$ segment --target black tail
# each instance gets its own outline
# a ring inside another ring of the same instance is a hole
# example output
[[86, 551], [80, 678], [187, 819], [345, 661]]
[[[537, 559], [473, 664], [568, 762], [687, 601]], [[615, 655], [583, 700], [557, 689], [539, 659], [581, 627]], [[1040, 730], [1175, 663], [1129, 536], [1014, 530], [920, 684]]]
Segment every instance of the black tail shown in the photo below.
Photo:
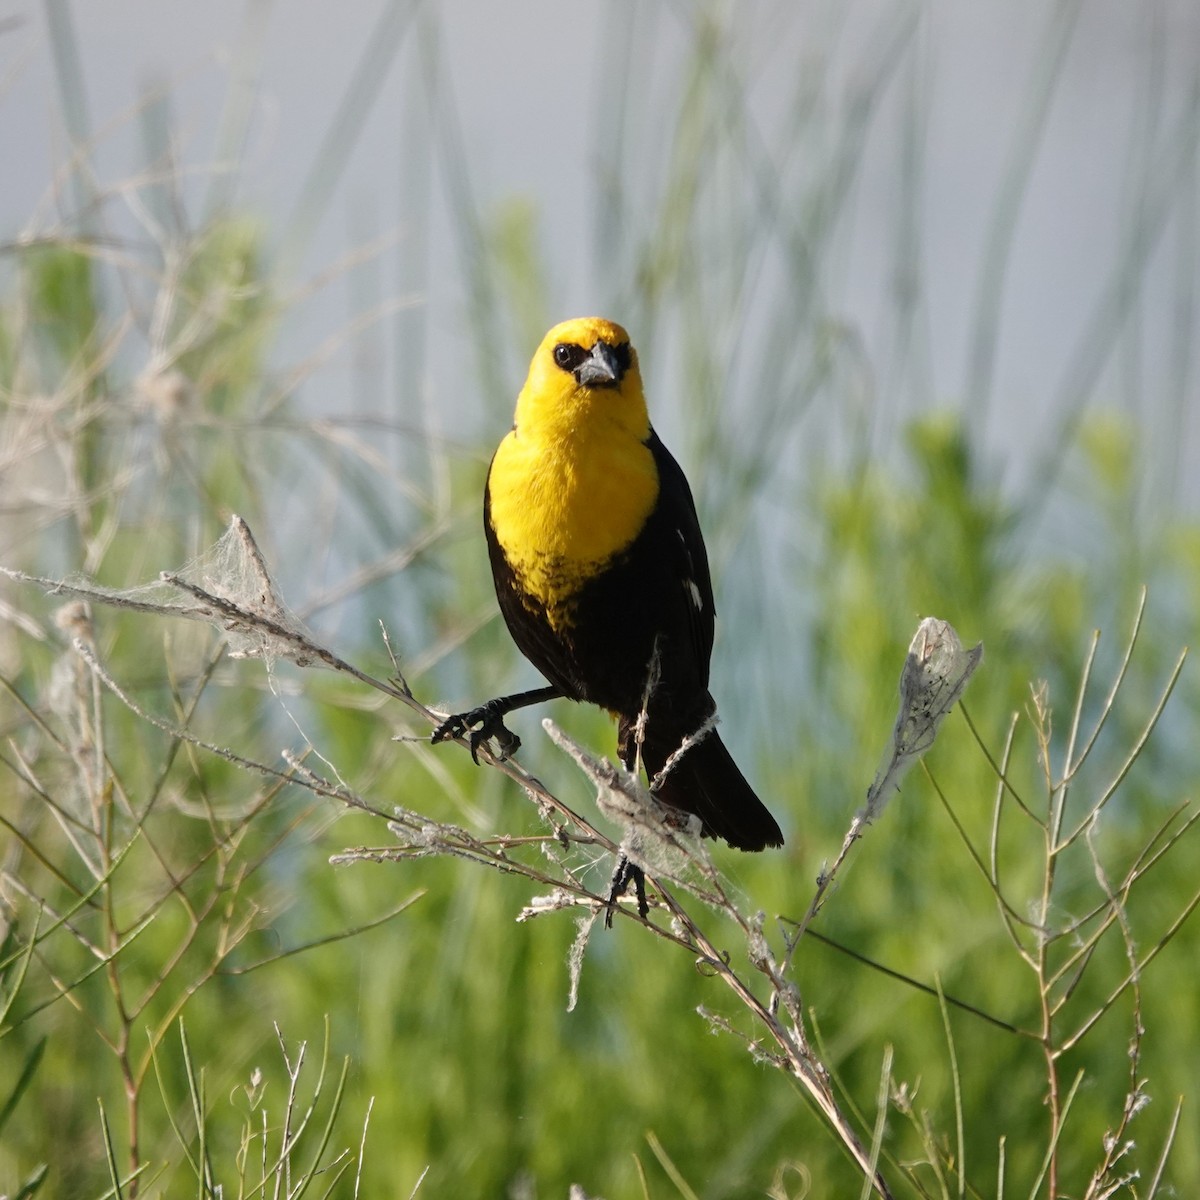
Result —
[[[759, 851], [769, 846], [783, 846], [783, 835], [776, 821], [748, 783], [716, 732], [712, 730], [678, 759], [653, 793], [665, 804], [700, 817], [704, 836], [720, 837], [738, 850]], [[642, 757], [648, 778], [653, 781], [680, 744], [683, 735], [663, 737], [662, 721], [649, 723], [642, 747]], [[619, 727], [619, 746], [622, 759], [629, 765], [635, 753], [634, 722], [622, 718]]]

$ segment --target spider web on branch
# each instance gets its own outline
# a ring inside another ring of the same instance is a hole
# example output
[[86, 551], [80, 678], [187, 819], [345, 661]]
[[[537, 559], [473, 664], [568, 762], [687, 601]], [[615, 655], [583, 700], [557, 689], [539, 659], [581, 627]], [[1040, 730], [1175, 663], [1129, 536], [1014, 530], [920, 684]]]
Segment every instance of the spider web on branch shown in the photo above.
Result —
[[184, 592], [200, 602], [194, 617], [211, 621], [223, 628], [229, 643], [231, 658], [260, 658], [269, 666], [282, 657], [306, 667], [324, 655], [305, 625], [288, 607], [247, 524], [235, 513], [225, 534], [206, 554], [194, 559], [177, 572], [163, 572], [161, 584]]
[[859, 818], [866, 823], [874, 821], [900, 786], [902, 778], [933, 744], [941, 723], [961, 696], [983, 656], [982, 642], [966, 650], [950, 622], [928, 616], [922, 620], [911, 642], [899, 683], [900, 703], [893, 731]]
[[124, 589], [108, 588], [80, 575], [63, 580], [45, 579], [0, 567], [0, 572], [17, 581], [37, 583], [54, 594], [150, 614], [194, 620], [214, 625], [226, 635], [231, 658], [259, 658], [269, 667], [280, 657], [308, 667], [319, 661], [331, 666], [329, 652], [323, 649], [287, 605], [245, 520], [234, 514], [226, 533], [206, 552], [173, 571], [163, 572], [155, 582]]

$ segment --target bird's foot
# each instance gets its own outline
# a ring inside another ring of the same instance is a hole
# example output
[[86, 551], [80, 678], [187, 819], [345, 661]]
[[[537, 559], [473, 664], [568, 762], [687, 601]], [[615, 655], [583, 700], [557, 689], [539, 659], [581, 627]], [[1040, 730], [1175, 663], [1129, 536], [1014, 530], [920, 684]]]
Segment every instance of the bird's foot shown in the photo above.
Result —
[[506, 710], [496, 701], [490, 701], [465, 713], [452, 715], [442, 722], [432, 733], [431, 740], [434, 745], [447, 740], [466, 739], [474, 762], [478, 764], [478, 747], [491, 738], [495, 738], [499, 759], [503, 761], [510, 757], [521, 745], [520, 738], [506, 727], [503, 720]]
[[619, 860], [611, 881], [605, 918], [605, 928], [611, 928], [614, 914], [618, 900], [625, 895], [631, 883], [634, 886], [639, 916], [644, 919], [648, 916], [649, 906], [646, 894], [644, 870], [622, 855]]

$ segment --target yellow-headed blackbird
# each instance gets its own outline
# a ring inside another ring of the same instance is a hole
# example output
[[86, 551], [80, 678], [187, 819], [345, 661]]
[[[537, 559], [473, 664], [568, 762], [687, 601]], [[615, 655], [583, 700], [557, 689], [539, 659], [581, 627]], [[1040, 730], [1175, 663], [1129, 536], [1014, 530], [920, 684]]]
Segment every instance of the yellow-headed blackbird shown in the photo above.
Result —
[[555, 697], [595, 703], [618, 717], [620, 758], [630, 770], [637, 761], [636, 726], [655, 659], [658, 678], [648, 697], [641, 755], [655, 794], [661, 802], [700, 817], [703, 831], [745, 851], [783, 844], [781, 829], [741, 773], [714, 729], [692, 745], [659, 777], [671, 755], [712, 717], [716, 706], [707, 686], [714, 631], [714, 607], [707, 555], [686, 476], [650, 425], [636, 354], [623, 327], [601, 318], [564, 321], [549, 331], [533, 357], [527, 380], [518, 398], [513, 426], [493, 456], [484, 494], [484, 526], [499, 605], [516, 645], [550, 682], [550, 686], [490, 701], [468, 713], [452, 716], [433, 733], [434, 742], [467, 735], [473, 751], [492, 736], [507, 754], [520, 742], [502, 723], [506, 712]]

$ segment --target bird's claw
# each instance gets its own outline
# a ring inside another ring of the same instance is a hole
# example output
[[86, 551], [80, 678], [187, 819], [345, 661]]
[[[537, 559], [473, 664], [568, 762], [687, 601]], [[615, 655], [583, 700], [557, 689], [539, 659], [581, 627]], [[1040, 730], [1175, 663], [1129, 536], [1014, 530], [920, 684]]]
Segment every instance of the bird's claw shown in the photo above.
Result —
[[434, 745], [449, 740], [466, 739], [474, 762], [478, 765], [478, 748], [491, 737], [496, 741], [499, 761], [504, 761], [517, 751], [521, 744], [520, 738], [504, 725], [502, 712], [496, 712], [490, 705], [486, 704], [466, 713], [451, 715], [432, 732], [431, 740]]
[[605, 916], [605, 927], [611, 929], [614, 914], [618, 901], [627, 891], [632, 882], [634, 886], [639, 917], [646, 919], [650, 910], [646, 894], [644, 871], [623, 854], [619, 860], [611, 881]]

